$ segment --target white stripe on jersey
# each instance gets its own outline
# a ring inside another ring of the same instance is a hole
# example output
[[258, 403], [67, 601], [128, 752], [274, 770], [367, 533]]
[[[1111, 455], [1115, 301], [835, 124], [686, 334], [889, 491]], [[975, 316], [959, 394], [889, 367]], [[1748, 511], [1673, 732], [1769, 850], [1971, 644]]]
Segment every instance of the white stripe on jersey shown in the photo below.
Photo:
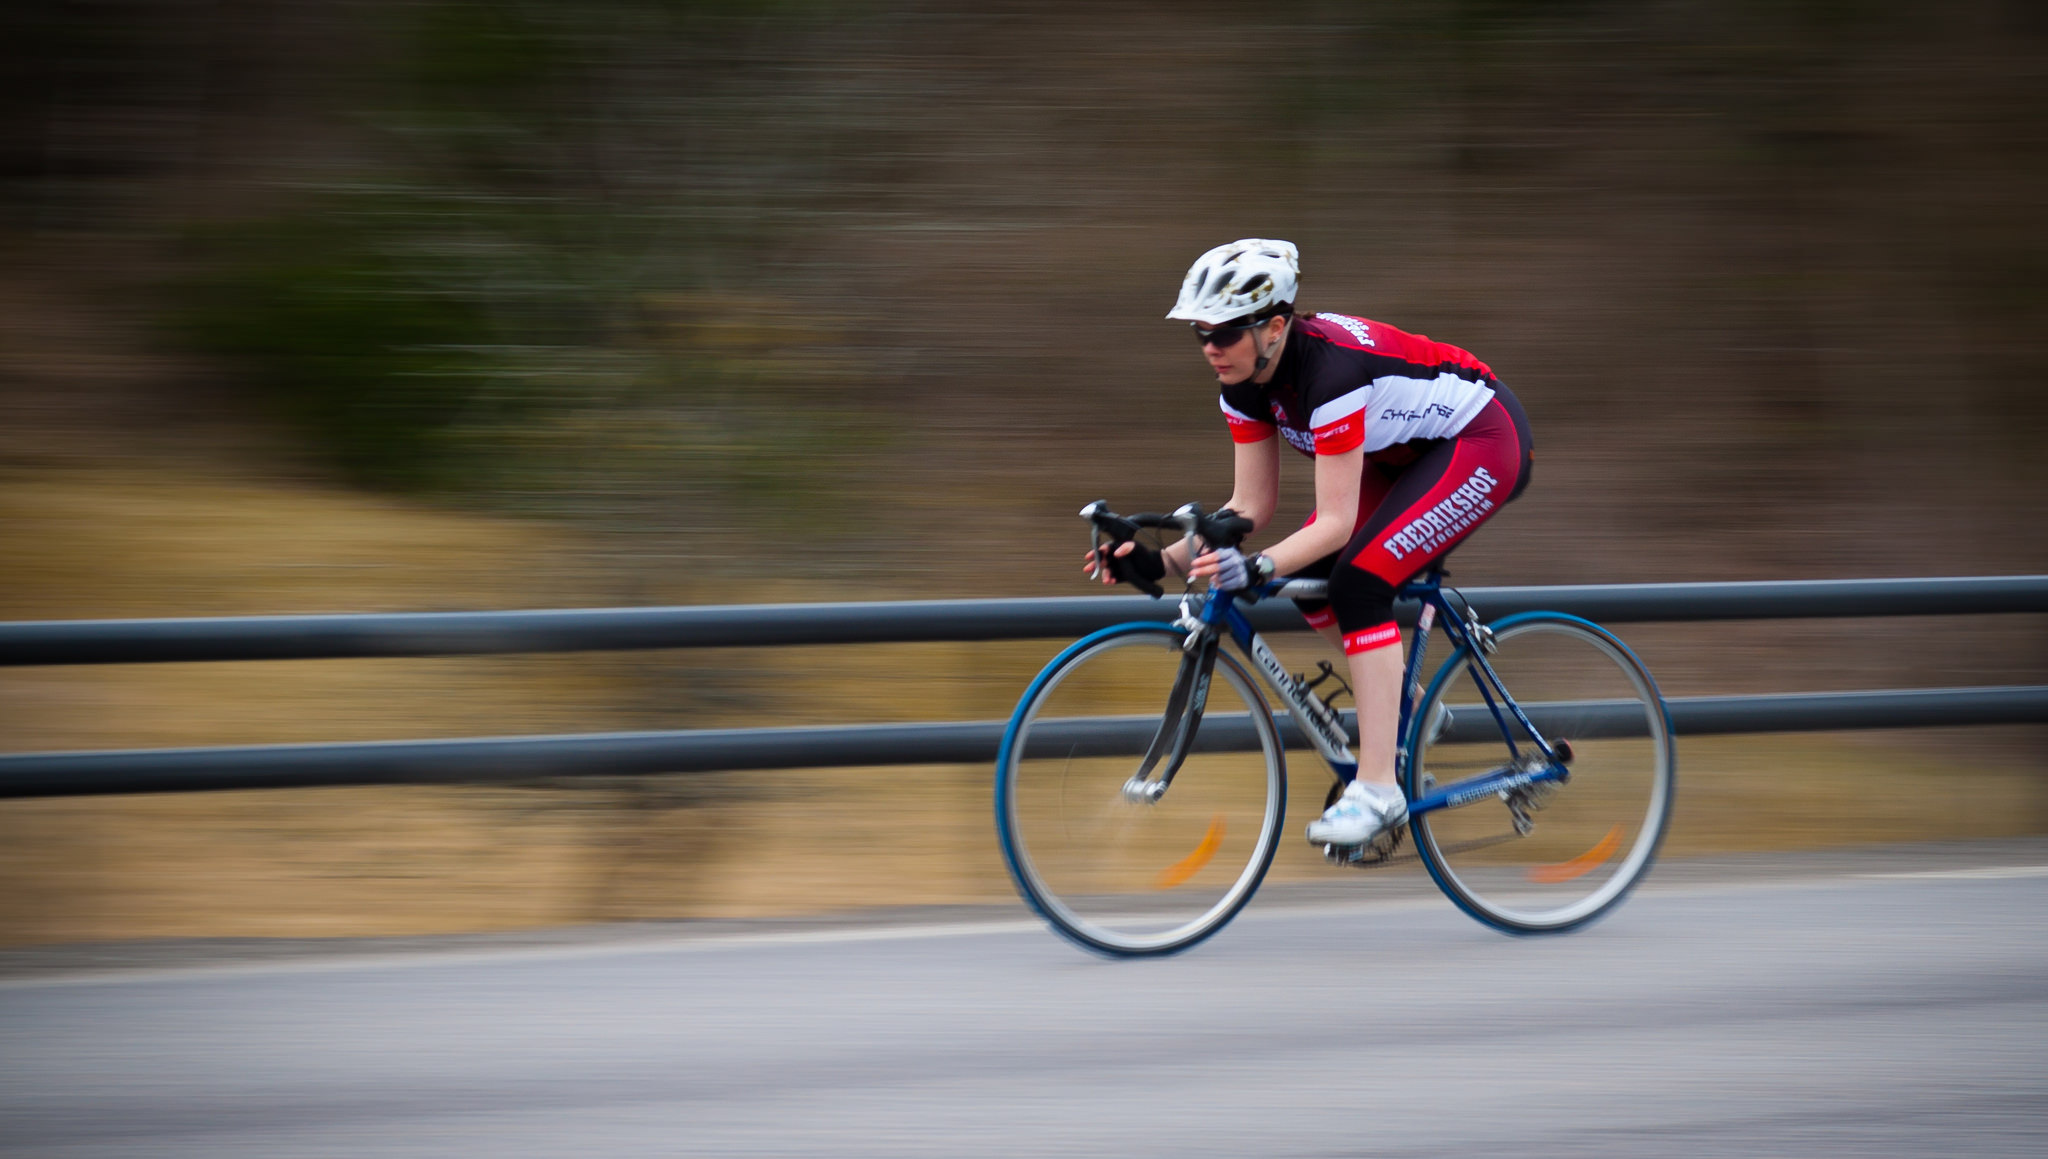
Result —
[[1272, 425], [1270, 420], [1256, 419], [1244, 414], [1229, 404], [1229, 402], [1219, 396], [1219, 403], [1224, 413], [1230, 418], [1245, 422], [1254, 422]]
[[1377, 382], [1358, 388], [1315, 408], [1308, 421], [1312, 431], [1355, 414], [1366, 406], [1367, 397], [1373, 390]]
[[[1371, 398], [1362, 405], [1367, 412], [1365, 451], [1369, 453], [1412, 440], [1448, 438], [1458, 433], [1492, 401], [1495, 392], [1485, 384], [1445, 372], [1432, 379], [1385, 375], [1371, 383]], [[1337, 406], [1363, 392], [1363, 388], [1316, 410], [1314, 424], [1322, 425], [1325, 411], [1331, 411], [1329, 422], [1344, 416]]]

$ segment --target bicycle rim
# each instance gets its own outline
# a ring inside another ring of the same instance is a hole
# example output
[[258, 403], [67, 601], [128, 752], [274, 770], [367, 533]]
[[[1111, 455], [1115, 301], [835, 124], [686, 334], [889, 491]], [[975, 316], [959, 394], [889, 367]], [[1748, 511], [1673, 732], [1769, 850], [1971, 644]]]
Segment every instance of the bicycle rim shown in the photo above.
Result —
[[1270, 712], [1245, 669], [1227, 653], [1218, 656], [1196, 742], [1165, 795], [1152, 803], [1130, 800], [1123, 791], [1159, 726], [1182, 661], [1181, 632], [1162, 625], [1127, 625], [1077, 642], [1042, 673], [1014, 714], [998, 765], [997, 815], [1004, 852], [1020, 894], [1057, 929], [1085, 947], [1112, 955], [1162, 954], [1185, 949], [1220, 929], [1248, 902], [1271, 862], [1283, 820], [1285, 780], [1280, 741]]
[[[1419, 852], [1439, 886], [1467, 913], [1496, 928], [1515, 933], [1561, 932], [1579, 927], [1609, 911], [1649, 869], [1667, 825], [1673, 796], [1676, 751], [1660, 696], [1649, 673], [1619, 639], [1586, 621], [1556, 613], [1534, 613], [1501, 621], [1487, 662], [1545, 739], [1570, 745], [1569, 781], [1531, 787], [1527, 794], [1489, 794], [1469, 804], [1418, 815], [1411, 824]], [[1485, 700], [1468, 653], [1461, 649], [1439, 671], [1416, 713], [1408, 777], [1411, 799], [1514, 763], [1506, 738], [1511, 734], [1528, 767], [1542, 767], [1541, 757], [1527, 733], [1495, 698], [1507, 735]], [[1517, 827], [1514, 805], [1520, 805], [1527, 829]]]

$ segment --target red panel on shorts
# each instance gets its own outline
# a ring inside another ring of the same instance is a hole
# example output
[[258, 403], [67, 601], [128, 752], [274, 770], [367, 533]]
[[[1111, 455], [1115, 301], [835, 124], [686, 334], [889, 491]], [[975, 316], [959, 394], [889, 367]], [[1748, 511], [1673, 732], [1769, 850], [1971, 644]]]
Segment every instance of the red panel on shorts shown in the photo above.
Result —
[[1458, 437], [1449, 470], [1421, 498], [1399, 513], [1372, 512], [1368, 520], [1381, 528], [1368, 543], [1346, 562], [1396, 585], [1412, 577], [1496, 513], [1512, 494], [1520, 471], [1521, 449], [1513, 427], [1496, 401]]

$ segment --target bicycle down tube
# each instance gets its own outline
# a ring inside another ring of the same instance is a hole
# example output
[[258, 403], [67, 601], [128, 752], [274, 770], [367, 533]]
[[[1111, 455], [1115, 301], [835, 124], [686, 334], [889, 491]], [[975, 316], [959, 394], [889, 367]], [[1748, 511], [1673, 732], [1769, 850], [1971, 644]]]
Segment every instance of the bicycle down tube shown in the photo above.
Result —
[[[1019, 893], [1057, 931], [1087, 949], [1122, 957], [1177, 953], [1214, 934], [1247, 904], [1272, 863], [1286, 815], [1286, 747], [1304, 744], [1316, 750], [1341, 787], [1360, 774], [1357, 747], [1342, 715], [1315, 691], [1336, 673], [1296, 678], [1251, 625], [1250, 606], [1264, 599], [1323, 600], [1326, 580], [1281, 578], [1240, 590], [1185, 591], [1171, 624], [1152, 619], [1113, 625], [1076, 640], [1044, 667], [1018, 700], [997, 758], [995, 804], [998, 839]], [[1363, 867], [1384, 863], [1405, 834], [1438, 887], [1466, 914], [1506, 934], [1557, 933], [1579, 928], [1612, 909], [1648, 869], [1669, 820], [1674, 758], [1668, 716], [1654, 680], [1625, 644], [1595, 624], [1557, 612], [1529, 611], [1486, 625], [1434, 568], [1398, 588], [1421, 605], [1401, 671], [1392, 753], [1410, 820], [1390, 841], [1322, 849], [1327, 861]], [[1189, 503], [1170, 515], [1117, 515], [1099, 500], [1084, 509], [1098, 579], [1118, 548], [1148, 530], [1181, 532], [1190, 555], [1237, 547], [1254, 526], [1227, 508], [1212, 515]], [[1142, 590], [1164, 596], [1147, 567], [1110, 568]], [[1433, 633], [1448, 635], [1451, 652], [1423, 682]], [[1641, 712], [1642, 733], [1616, 729], [1609, 718]], [[1282, 738], [1284, 715], [1299, 736]]]
[[[1202, 720], [1222, 632], [1228, 632], [1338, 779], [1347, 783], [1355, 779], [1359, 768], [1339, 716], [1302, 683], [1292, 678], [1237, 605], [1241, 596], [1254, 600], [1292, 594], [1309, 595], [1321, 582], [1284, 577], [1270, 581], [1253, 592], [1215, 591], [1182, 595], [1178, 627], [1187, 633], [1182, 663], [1158, 727], [1138, 767], [1123, 786], [1126, 799], [1155, 801], [1164, 795], [1191, 750]], [[1402, 585], [1401, 594], [1421, 601], [1422, 607], [1404, 670], [1396, 733], [1396, 777], [1404, 777], [1411, 752], [1422, 665], [1438, 614], [1455, 650], [1462, 651], [1477, 689], [1508, 747], [1509, 762], [1502, 767], [1431, 790], [1408, 804], [1411, 817], [1544, 783], [1570, 780], [1570, 770], [1511, 695], [1486, 659], [1488, 628], [1459, 615], [1442, 592], [1439, 570]], [[1203, 518], [1199, 508], [1188, 504], [1170, 516], [1114, 517], [1098, 502], [1082, 510], [1085, 517], [1110, 519], [1125, 527], [1164, 527], [1182, 530], [1192, 550]], [[1525, 756], [1514, 734], [1519, 725], [1541, 757]]]
[[[1510, 751], [1511, 763], [1486, 773], [1436, 788], [1408, 804], [1412, 817], [1546, 782], [1568, 780], [1571, 773], [1520, 706], [1507, 693], [1485, 656], [1483, 639], [1454, 611], [1436, 583], [1424, 582], [1404, 586], [1404, 593], [1423, 602], [1406, 667], [1398, 720], [1396, 759], [1399, 766], [1411, 759], [1409, 737], [1420, 675], [1430, 633], [1439, 614], [1455, 648], [1464, 650], [1475, 683]], [[1236, 593], [1210, 593], [1197, 616], [1189, 614], [1184, 598], [1182, 623], [1189, 626], [1192, 650], [1183, 663], [1194, 697], [1182, 707], [1179, 685], [1154, 744], [1155, 750], [1172, 732], [1175, 757], [1183, 757], [1199, 723], [1219, 629], [1227, 629], [1274, 693], [1286, 704], [1302, 732], [1342, 781], [1354, 780], [1358, 766], [1338, 721], [1321, 711], [1322, 704], [1287, 672], [1239, 608]], [[1513, 732], [1518, 725], [1543, 757], [1540, 767], [1524, 756]], [[1163, 793], [1179, 760], [1146, 789], [1154, 796]], [[1277, 580], [1261, 596], [1279, 594], [1292, 581]], [[1157, 760], [1152, 752], [1133, 784], [1134, 789]]]

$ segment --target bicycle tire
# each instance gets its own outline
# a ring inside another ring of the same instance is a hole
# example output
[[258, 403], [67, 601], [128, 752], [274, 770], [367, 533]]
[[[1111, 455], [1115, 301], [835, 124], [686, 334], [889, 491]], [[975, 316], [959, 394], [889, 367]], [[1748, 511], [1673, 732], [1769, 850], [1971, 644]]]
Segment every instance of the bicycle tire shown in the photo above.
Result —
[[1281, 740], [1272, 714], [1246, 666], [1220, 649], [1209, 685], [1208, 706], [1188, 756], [1163, 797], [1152, 803], [1133, 802], [1121, 791], [1161, 721], [1186, 635], [1169, 625], [1136, 622], [1105, 629], [1074, 643], [1045, 667], [1023, 695], [1006, 729], [997, 764], [995, 808], [999, 840], [1013, 881], [1024, 900], [1058, 932], [1088, 950], [1116, 957], [1170, 954], [1184, 950], [1219, 931], [1249, 902], [1270, 865], [1284, 824], [1285, 770]]
[[[1569, 780], [1416, 815], [1410, 825], [1419, 853], [1436, 884], [1467, 914], [1496, 929], [1520, 935], [1576, 930], [1612, 911], [1650, 870], [1669, 823], [1675, 789], [1676, 747], [1664, 702], [1648, 669], [1615, 635], [1588, 621], [1560, 613], [1532, 612], [1506, 618], [1492, 628], [1493, 648], [1485, 655], [1503, 686], [1548, 740], [1569, 742]], [[1497, 717], [1480, 694], [1468, 647], [1461, 647], [1437, 671], [1414, 713], [1407, 749], [1406, 790], [1413, 801], [1440, 787], [1512, 763], [1507, 736], [1514, 735], [1523, 756], [1544, 764], [1531, 738], [1503, 705]], [[1511, 802], [1519, 804], [1530, 828], [1520, 830]]]

